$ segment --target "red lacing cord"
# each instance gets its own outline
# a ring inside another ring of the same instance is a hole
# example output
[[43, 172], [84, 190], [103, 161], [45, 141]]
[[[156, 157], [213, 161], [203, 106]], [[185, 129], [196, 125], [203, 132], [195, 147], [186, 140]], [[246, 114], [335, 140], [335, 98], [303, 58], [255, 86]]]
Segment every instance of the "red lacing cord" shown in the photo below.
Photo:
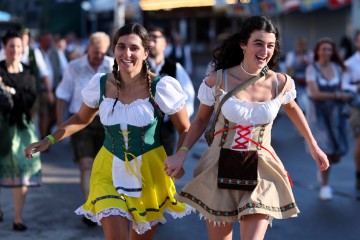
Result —
[[[259, 143], [247, 137], [248, 133], [245, 135], [239, 133], [243, 130], [245, 130], [249, 131], [249, 128], [253, 126], [252, 125], [248, 126], [244, 126], [238, 125], [231, 128], [225, 128], [221, 129], [214, 134], [214, 136], [225, 131], [236, 129], [240, 129], [237, 133], [239, 134], [239, 138], [235, 139], [235, 141], [239, 144], [235, 146], [237, 150], [238, 149], [245, 149], [247, 148], [245, 144], [248, 142], [244, 142], [242, 143], [237, 140], [243, 138], [246, 140], [267, 151], [279, 165], [280, 163], [274, 155], [270, 150], [263, 146]], [[293, 186], [293, 182], [291, 178], [289, 173], [287, 172], [285, 168], [284, 169], [287, 175], [290, 185]], [[245, 146], [245, 148], [242, 147]]]

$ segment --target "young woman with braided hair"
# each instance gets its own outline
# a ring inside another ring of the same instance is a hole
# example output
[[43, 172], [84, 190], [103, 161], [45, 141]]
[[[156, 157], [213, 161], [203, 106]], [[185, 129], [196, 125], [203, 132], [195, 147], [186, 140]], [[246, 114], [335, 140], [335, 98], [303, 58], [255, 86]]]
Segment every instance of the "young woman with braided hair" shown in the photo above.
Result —
[[153, 239], [157, 223], [165, 223], [164, 212], [170, 213], [174, 218], [184, 216], [191, 212], [192, 208], [175, 200], [174, 196], [176, 192], [173, 179], [166, 175], [164, 169], [173, 173], [175, 177], [180, 177], [184, 172], [177, 162], [169, 161], [165, 162], [166, 154], [160, 140], [160, 127], [163, 114], [169, 114], [179, 134], [179, 143], [181, 143], [190, 125], [185, 106], [186, 95], [177, 80], [168, 76], [161, 78], [151, 73], [146, 61], [149, 51], [149, 37], [144, 27], [138, 24], [128, 24], [118, 30], [113, 39], [113, 49], [115, 57], [112, 73], [94, 75], [87, 86], [82, 92], [84, 101], [78, 113], [73, 116], [51, 135], [39, 142], [31, 144], [25, 149], [25, 155], [30, 159], [34, 152], [44, 151], [52, 144], [65, 138], [85, 127], [99, 111], [100, 119], [105, 129], [105, 138], [104, 143], [94, 161], [90, 183], [90, 192], [87, 202], [76, 210], [76, 214], [83, 214], [89, 219], [102, 225], [106, 239]]

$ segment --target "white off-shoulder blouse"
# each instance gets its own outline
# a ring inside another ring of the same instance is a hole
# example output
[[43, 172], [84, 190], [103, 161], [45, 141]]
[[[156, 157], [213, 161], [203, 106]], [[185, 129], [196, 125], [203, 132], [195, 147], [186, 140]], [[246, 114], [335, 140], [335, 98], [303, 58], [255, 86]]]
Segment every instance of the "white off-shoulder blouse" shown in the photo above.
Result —
[[[116, 103], [113, 114], [112, 109], [115, 99], [103, 96], [103, 100], [99, 106], [100, 98], [100, 78], [105, 74], [101, 73], [97, 73], [92, 78], [87, 86], [82, 90], [83, 100], [86, 105], [92, 108], [99, 108], [99, 114], [102, 124], [109, 126], [117, 124], [130, 124], [139, 127], [145, 126], [151, 123], [154, 119], [154, 106], [150, 103], [149, 98], [143, 99], [138, 99], [129, 104], [124, 104], [119, 101]], [[179, 111], [185, 104], [187, 97], [186, 93], [183, 90], [177, 80], [169, 76], [163, 76], [156, 85], [155, 101], [163, 113], [171, 115]]]
[[[291, 83], [286, 85], [289, 88], [284, 91], [283, 102], [281, 103], [280, 95], [278, 95], [273, 99], [268, 101], [262, 102], [249, 102], [238, 99], [234, 96], [232, 96], [222, 105], [221, 110], [222, 114], [230, 121], [236, 123], [240, 125], [245, 125], [249, 124], [253, 125], [258, 124], [264, 124], [269, 123], [274, 120], [277, 115], [282, 104], [286, 104], [295, 99], [296, 97], [296, 92], [295, 85], [293, 79], [288, 77], [288, 82], [290, 79]], [[209, 106], [214, 106], [215, 98], [216, 86], [212, 87], [207, 86], [205, 79], [201, 84], [199, 88], [198, 94], [198, 98], [202, 104]], [[226, 95], [227, 91], [220, 89], [221, 91], [220, 100]], [[277, 76], [275, 81], [278, 81]]]

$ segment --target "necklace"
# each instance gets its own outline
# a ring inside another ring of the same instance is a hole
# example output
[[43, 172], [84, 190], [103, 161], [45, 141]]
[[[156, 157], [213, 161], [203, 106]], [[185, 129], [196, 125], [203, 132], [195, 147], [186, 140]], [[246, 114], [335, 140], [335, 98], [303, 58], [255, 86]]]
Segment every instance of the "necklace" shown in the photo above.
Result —
[[242, 62], [241, 62], [240, 66], [243, 71], [247, 74], [251, 76], [256, 76], [259, 74], [255, 74], [247, 72], [243, 67]]

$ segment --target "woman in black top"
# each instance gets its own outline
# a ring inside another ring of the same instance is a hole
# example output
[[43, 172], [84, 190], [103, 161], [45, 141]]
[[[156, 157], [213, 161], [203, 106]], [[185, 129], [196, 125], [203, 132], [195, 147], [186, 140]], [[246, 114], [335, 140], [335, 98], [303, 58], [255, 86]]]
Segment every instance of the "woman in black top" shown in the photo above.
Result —
[[[30, 68], [20, 62], [23, 50], [22, 42], [20, 33], [13, 31], [8, 31], [3, 38], [3, 45], [5, 49], [6, 59], [0, 62], [0, 75], [3, 83], [7, 89], [13, 88], [13, 96], [14, 106], [9, 110], [0, 110], [0, 123], [1, 139], [2, 143], [0, 149], [0, 187], [9, 187], [13, 188], [14, 205], [15, 210], [13, 227], [14, 231], [23, 231], [27, 229], [22, 220], [22, 210], [24, 206], [27, 190], [29, 186], [39, 186], [41, 181], [41, 168], [40, 155], [36, 153], [33, 159], [29, 160], [24, 157], [23, 150], [26, 145], [37, 140], [35, 132], [35, 128], [31, 118], [31, 110], [36, 99], [36, 87], [35, 78], [31, 75]], [[3, 214], [0, 210], [0, 219], [3, 219]]]

